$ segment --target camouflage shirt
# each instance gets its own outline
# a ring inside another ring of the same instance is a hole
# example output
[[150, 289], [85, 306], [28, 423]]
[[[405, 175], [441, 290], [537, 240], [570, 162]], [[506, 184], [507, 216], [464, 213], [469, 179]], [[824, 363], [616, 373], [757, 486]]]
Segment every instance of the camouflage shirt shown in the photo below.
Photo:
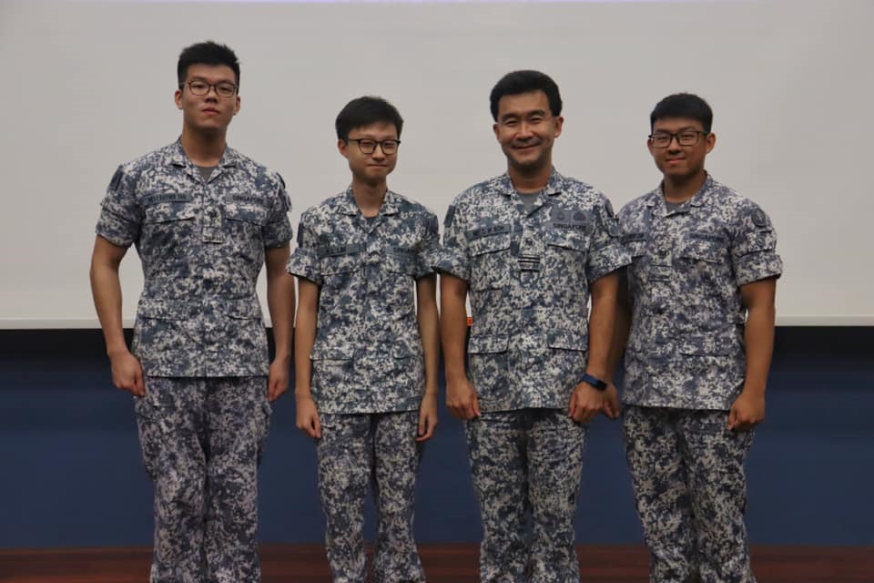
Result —
[[618, 224], [608, 200], [591, 186], [553, 171], [546, 187], [528, 211], [516, 193], [507, 173], [472, 187], [457, 197], [450, 207], [445, 220], [444, 243], [436, 269], [467, 281], [473, 321], [468, 347], [469, 371], [482, 411], [501, 411], [528, 408], [566, 408], [573, 390], [584, 374], [587, 361], [589, 284], [629, 263], [628, 255], [620, 243]]
[[633, 302], [632, 324], [625, 360], [626, 373], [623, 401], [633, 405], [698, 409], [729, 409], [741, 389], [745, 373], [745, 358], [743, 332], [746, 313], [739, 288], [745, 284], [782, 274], [782, 261], [775, 251], [776, 235], [769, 218], [757, 205], [709, 177], [700, 191], [676, 209], [668, 211], [660, 188], [629, 203], [619, 213], [623, 241], [633, 257], [633, 265], [627, 269], [630, 296]]
[[284, 245], [293, 235], [287, 215], [291, 205], [280, 176], [228, 147], [207, 183], [177, 142], [119, 167], [107, 191], [96, 230], [98, 234], [117, 246], [136, 246], [143, 268], [145, 284], [139, 303], [134, 333], [133, 352], [140, 360], [147, 376], [201, 377], [267, 375], [268, 368], [267, 341], [261, 309], [256, 293], [256, 279], [264, 263], [265, 249]]
[[418, 410], [425, 388], [423, 352], [418, 326], [415, 293], [415, 281], [434, 272], [429, 264], [438, 244], [438, 223], [435, 215], [422, 206], [388, 190], [377, 217], [369, 220], [361, 214], [350, 188], [303, 213], [298, 233], [298, 245], [288, 263], [288, 272], [320, 286], [316, 338], [311, 354], [313, 367], [311, 390], [320, 412], [347, 414]]

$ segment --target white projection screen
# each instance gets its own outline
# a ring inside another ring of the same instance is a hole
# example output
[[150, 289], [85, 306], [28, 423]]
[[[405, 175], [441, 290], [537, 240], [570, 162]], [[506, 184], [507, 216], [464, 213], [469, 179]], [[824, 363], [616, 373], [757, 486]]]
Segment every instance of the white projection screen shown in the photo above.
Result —
[[[100, 201], [116, 166], [177, 139], [182, 116], [173, 103], [176, 58], [183, 47], [208, 38], [229, 44], [240, 56], [242, 109], [229, 130], [229, 144], [282, 173], [292, 197], [295, 230], [302, 210], [347, 187], [349, 171], [337, 152], [333, 121], [347, 100], [365, 94], [381, 95], [396, 104], [406, 121], [398, 168], [390, 178], [391, 188], [424, 203], [442, 217], [452, 198], [467, 186], [503, 171], [506, 163], [492, 133], [487, 94], [499, 77], [512, 69], [533, 68], [547, 72], [559, 83], [565, 104], [565, 127], [553, 153], [558, 171], [594, 184], [608, 195], [616, 208], [656, 186], [659, 176], [645, 147], [649, 111], [662, 96], [679, 91], [698, 92], [714, 106], [717, 143], [707, 167], [716, 178], [762, 204], [775, 222], [786, 272], [777, 288], [779, 325], [874, 325], [872, 241], [874, 206], [870, 168], [874, 147], [873, 1], [869, 0], [641, 2], [176, 2], [0, 1], [0, 68], [3, 84], [0, 112], [0, 177], [3, 203], [0, 236], [0, 328], [96, 328], [87, 275]], [[133, 249], [122, 265], [125, 322], [131, 324], [143, 278]]]

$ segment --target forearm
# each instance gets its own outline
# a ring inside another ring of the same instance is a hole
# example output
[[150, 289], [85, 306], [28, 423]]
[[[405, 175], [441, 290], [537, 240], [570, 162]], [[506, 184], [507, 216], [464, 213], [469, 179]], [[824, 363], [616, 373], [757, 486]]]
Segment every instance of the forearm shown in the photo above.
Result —
[[624, 271], [619, 275], [613, 334], [607, 360], [607, 371], [605, 380], [612, 381], [626, 348], [630, 332], [632, 316], [632, 305], [628, 290], [627, 278]]
[[446, 375], [448, 381], [460, 380], [466, 378], [465, 363], [465, 345], [467, 333], [467, 316], [464, 296], [448, 290], [447, 286], [441, 284], [441, 313], [440, 324]]
[[611, 350], [616, 312], [616, 294], [618, 277], [614, 274], [610, 274], [594, 282], [592, 286], [592, 310], [589, 325], [589, 348], [587, 372], [598, 378], [605, 380], [612, 380], [612, 371], [608, 367], [608, 361]]
[[93, 299], [105, 341], [107, 353], [110, 357], [114, 355], [127, 352], [128, 348], [124, 337], [122, 317], [122, 294], [118, 266], [112, 266], [92, 261], [90, 272], [90, 279]]
[[317, 308], [301, 302], [297, 314], [297, 319], [294, 331], [295, 392], [296, 398], [311, 397], [311, 383], [312, 365], [310, 357], [316, 336]]
[[750, 307], [744, 334], [746, 357], [746, 369], [744, 385], [744, 390], [764, 395], [773, 352], [775, 317], [775, 309], [773, 304], [765, 304]]
[[293, 277], [284, 272], [273, 276], [268, 273], [267, 286], [267, 301], [272, 323], [275, 346], [275, 358], [290, 361], [292, 354], [292, 339], [294, 315], [295, 295], [294, 281]]
[[631, 318], [631, 311], [629, 307], [621, 305], [617, 305], [614, 322], [612, 338], [607, 359], [607, 365], [604, 380], [611, 382], [618, 368], [626, 348], [630, 332]]
[[429, 285], [422, 285], [418, 286], [417, 305], [417, 321], [423, 349], [424, 357], [426, 388], [426, 394], [436, 394], [438, 389], [438, 375], [440, 339], [439, 321], [435, 290], [434, 276], [430, 276], [432, 280]]

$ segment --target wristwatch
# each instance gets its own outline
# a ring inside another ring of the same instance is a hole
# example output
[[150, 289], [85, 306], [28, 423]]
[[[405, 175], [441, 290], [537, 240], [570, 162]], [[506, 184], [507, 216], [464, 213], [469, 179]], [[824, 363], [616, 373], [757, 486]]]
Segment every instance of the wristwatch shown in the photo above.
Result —
[[586, 373], [582, 376], [581, 381], [588, 384], [599, 391], [605, 391], [608, 387], [608, 383], [592, 375]]

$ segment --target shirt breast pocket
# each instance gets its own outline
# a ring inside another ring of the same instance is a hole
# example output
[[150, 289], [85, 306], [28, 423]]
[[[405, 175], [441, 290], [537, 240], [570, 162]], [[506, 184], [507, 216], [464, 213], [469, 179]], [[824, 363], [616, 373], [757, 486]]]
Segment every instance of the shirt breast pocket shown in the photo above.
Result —
[[696, 297], [699, 302], [711, 302], [713, 298], [721, 296], [730, 288], [734, 286], [731, 266], [726, 246], [715, 238], [686, 237], [681, 241], [674, 260], [673, 270], [677, 275], [678, 282], [684, 282], [688, 289], [695, 291], [694, 296], [687, 298], [690, 303], [695, 303]]
[[267, 209], [259, 204], [251, 203], [231, 203], [224, 206], [224, 217], [229, 220], [232, 227], [235, 225], [240, 226], [250, 225], [259, 229], [266, 223], [267, 213]]
[[414, 299], [413, 292], [417, 270], [416, 256], [410, 252], [397, 249], [392, 249], [381, 256], [382, 286], [382, 295], [385, 304], [393, 313], [404, 314], [414, 309]]
[[361, 253], [357, 251], [340, 254], [323, 256], [320, 260], [320, 270], [323, 276], [323, 287], [334, 289], [344, 288], [348, 286], [355, 272], [359, 269], [361, 262]]
[[589, 242], [585, 234], [579, 232], [552, 230], [547, 233], [545, 238], [549, 271], [553, 277], [565, 281], [568, 277], [573, 281], [581, 282], [586, 280], [586, 263], [588, 254]]
[[192, 202], [161, 202], [146, 206], [144, 210], [143, 223], [141, 232], [140, 251], [146, 259], [168, 258], [187, 255], [196, 247], [196, 243], [199, 239], [199, 231], [197, 218], [198, 209]]
[[469, 251], [471, 259], [470, 289], [476, 291], [504, 288], [509, 284], [510, 272], [509, 266], [511, 241], [509, 233], [479, 237], [469, 242]]
[[638, 261], [645, 255], [647, 247], [647, 238], [645, 234], [639, 233], [632, 233], [622, 237], [622, 243], [629, 253], [635, 263]]
[[196, 207], [190, 202], [162, 202], [146, 206], [143, 221], [144, 225], [150, 225], [168, 223], [179, 221], [195, 219], [196, 213]]
[[724, 245], [717, 240], [713, 239], [706, 239], [694, 237], [688, 237], [682, 241], [678, 255], [683, 258], [691, 262], [700, 262], [706, 264], [717, 264], [725, 261], [727, 258]]
[[414, 277], [416, 273], [416, 257], [412, 252], [396, 249], [391, 249], [383, 255], [383, 266], [385, 270], [393, 273], [400, 277]]

